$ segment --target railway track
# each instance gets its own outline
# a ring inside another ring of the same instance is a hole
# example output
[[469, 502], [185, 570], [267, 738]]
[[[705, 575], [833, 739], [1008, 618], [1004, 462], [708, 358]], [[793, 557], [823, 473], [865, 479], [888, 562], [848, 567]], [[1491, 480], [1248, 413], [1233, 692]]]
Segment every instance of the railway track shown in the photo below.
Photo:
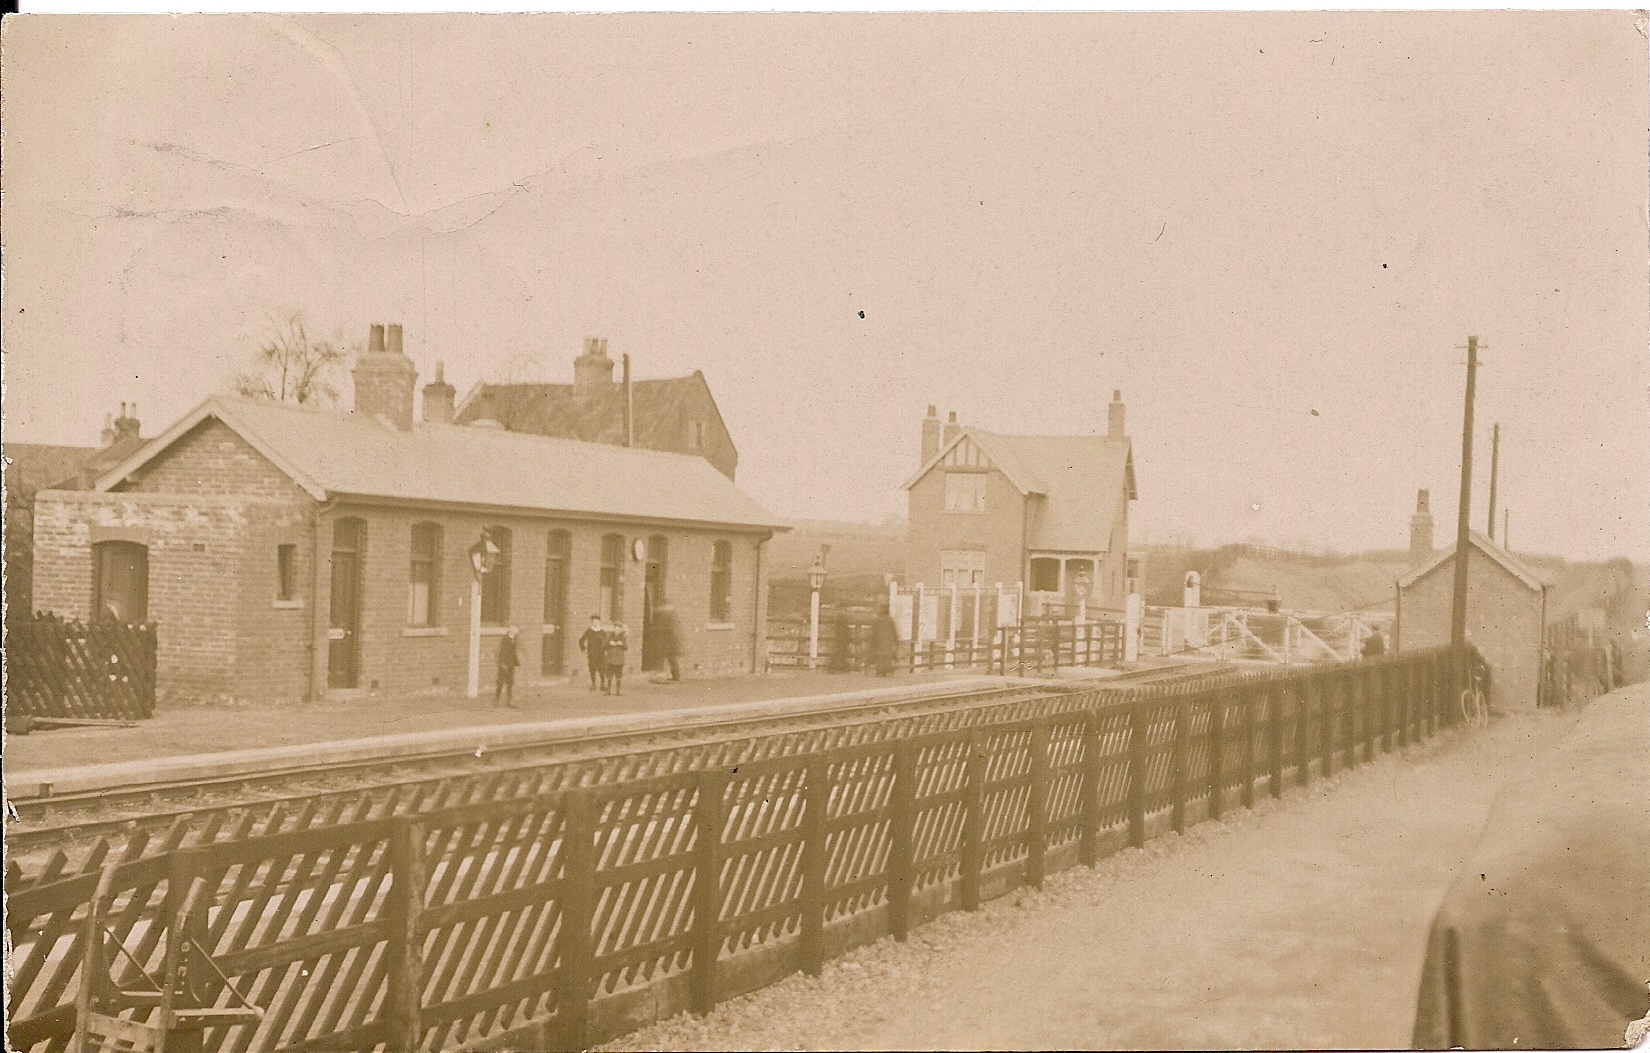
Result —
[[327, 758], [229, 774], [187, 777], [68, 793], [51, 793], [49, 786], [38, 786], [36, 795], [9, 798], [5, 841], [13, 858], [88, 843], [98, 838], [164, 830], [181, 823], [227, 817], [249, 809], [268, 811], [337, 802], [371, 793], [414, 800], [453, 780], [482, 775], [507, 777], [556, 763], [598, 763], [630, 756], [828, 728], [843, 729], [943, 711], [986, 708], [1028, 699], [1099, 689], [1110, 690], [1184, 683], [1230, 670], [1228, 665], [1205, 664], [1141, 670], [1103, 679], [941, 691], [834, 703], [814, 710], [725, 717], [669, 727], [626, 728], [594, 733], [585, 728], [479, 749], [472, 745], [341, 761]]

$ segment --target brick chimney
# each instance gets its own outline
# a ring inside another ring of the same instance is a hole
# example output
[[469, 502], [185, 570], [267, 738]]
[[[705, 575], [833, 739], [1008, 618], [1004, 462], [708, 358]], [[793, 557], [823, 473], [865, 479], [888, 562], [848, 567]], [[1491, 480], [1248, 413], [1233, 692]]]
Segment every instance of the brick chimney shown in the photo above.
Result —
[[105, 449], [111, 447], [115, 441], [115, 433], [112, 422], [113, 418], [112, 414], [106, 413], [104, 422], [100, 437], [100, 446]]
[[451, 424], [454, 417], [455, 388], [444, 380], [444, 363], [439, 361], [436, 364], [435, 379], [422, 389], [422, 415], [424, 423]]
[[607, 338], [587, 337], [584, 341], [584, 353], [574, 360], [574, 393], [576, 398], [585, 398], [606, 392], [613, 383], [614, 361], [607, 356]]
[[940, 449], [947, 447], [962, 429], [957, 419], [956, 411], [950, 411], [942, 431], [940, 443]]
[[1122, 400], [1120, 389], [1114, 389], [1113, 396], [1108, 408], [1108, 438], [1118, 440], [1126, 438], [1125, 423], [1125, 405]]
[[921, 464], [925, 465], [937, 454], [940, 447], [940, 424], [936, 406], [929, 404], [927, 408], [927, 413], [921, 424]]
[[1412, 568], [1427, 562], [1433, 555], [1434, 520], [1430, 512], [1430, 495], [1427, 489], [1418, 490], [1416, 510], [1410, 521], [1410, 550], [1409, 561]]
[[414, 392], [416, 385], [417, 369], [402, 351], [402, 326], [398, 324], [385, 325], [373, 324], [370, 330], [368, 351], [358, 357], [352, 376], [354, 381], [354, 412], [367, 417], [381, 419], [400, 430], [410, 430], [413, 424]]
[[121, 402], [120, 407], [120, 414], [113, 421], [113, 442], [118, 443], [125, 440], [138, 437], [140, 430], [140, 422], [136, 414], [136, 404]]

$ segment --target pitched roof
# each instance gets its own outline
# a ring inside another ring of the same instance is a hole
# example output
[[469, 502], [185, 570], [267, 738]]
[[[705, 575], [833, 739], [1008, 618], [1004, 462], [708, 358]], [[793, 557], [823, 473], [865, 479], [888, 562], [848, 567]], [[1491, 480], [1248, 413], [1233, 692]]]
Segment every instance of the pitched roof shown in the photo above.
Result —
[[137, 453], [98, 478], [94, 489], [108, 491], [208, 418], [220, 420], [318, 501], [341, 496], [416, 503], [471, 505], [579, 515], [702, 523], [752, 529], [785, 529], [782, 524], [701, 457], [511, 432], [496, 428], [427, 424], [403, 432], [362, 416], [259, 400], [212, 396]]
[[129, 436], [108, 447], [61, 446], [23, 443], [4, 443], [3, 454], [12, 462], [8, 469], [8, 488], [15, 491], [48, 489], [63, 490], [85, 489], [108, 468], [129, 456], [146, 441], [135, 436]]
[[[574, 395], [574, 385], [545, 383], [481, 384], [472, 389], [459, 405], [454, 419], [464, 424], [487, 417], [499, 420], [510, 430], [593, 442], [620, 443], [624, 437], [624, 392], [622, 383], [603, 384], [581, 397]], [[637, 444], [646, 447], [679, 442], [685, 403], [701, 387], [716, 407], [701, 371], [684, 377], [635, 379], [631, 382]]]
[[[1522, 561], [1480, 532], [1469, 531], [1469, 542], [1494, 562], [1532, 590], [1539, 592], [1544, 588], [1543, 583]], [[1400, 578], [1398, 583], [1400, 588], [1408, 588], [1416, 582], [1452, 560], [1456, 549], [1452, 546], [1435, 555], [1431, 560]]]
[[1137, 498], [1131, 441], [1103, 436], [1029, 436], [1005, 435], [965, 427], [904, 484], [907, 490], [942, 462], [953, 448], [969, 437], [1022, 494], [1042, 497], [1029, 524], [1028, 548], [1055, 551], [1105, 551], [1109, 546], [1111, 529], [1121, 502]]

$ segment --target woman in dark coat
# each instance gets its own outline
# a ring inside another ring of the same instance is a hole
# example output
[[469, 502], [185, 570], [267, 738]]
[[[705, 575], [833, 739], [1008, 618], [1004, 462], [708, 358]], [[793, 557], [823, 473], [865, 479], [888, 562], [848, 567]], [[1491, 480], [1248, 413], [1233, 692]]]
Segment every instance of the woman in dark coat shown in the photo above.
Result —
[[609, 627], [604, 650], [604, 659], [608, 675], [609, 687], [604, 687], [604, 692], [610, 691], [614, 695], [622, 694], [622, 677], [627, 656], [628, 642], [627, 627], [622, 623], [615, 623]]
[[897, 628], [887, 609], [881, 609], [873, 622], [871, 637], [871, 651], [872, 663], [878, 676], [887, 676], [893, 672], [898, 646]]

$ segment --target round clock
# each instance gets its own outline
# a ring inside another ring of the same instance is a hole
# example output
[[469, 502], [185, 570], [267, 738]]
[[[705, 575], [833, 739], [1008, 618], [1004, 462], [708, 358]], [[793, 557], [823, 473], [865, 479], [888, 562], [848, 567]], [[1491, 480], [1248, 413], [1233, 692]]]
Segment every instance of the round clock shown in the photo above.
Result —
[[647, 545], [645, 539], [639, 537], [633, 540], [632, 549], [633, 560], [637, 562], [641, 562], [645, 560], [647, 552]]

